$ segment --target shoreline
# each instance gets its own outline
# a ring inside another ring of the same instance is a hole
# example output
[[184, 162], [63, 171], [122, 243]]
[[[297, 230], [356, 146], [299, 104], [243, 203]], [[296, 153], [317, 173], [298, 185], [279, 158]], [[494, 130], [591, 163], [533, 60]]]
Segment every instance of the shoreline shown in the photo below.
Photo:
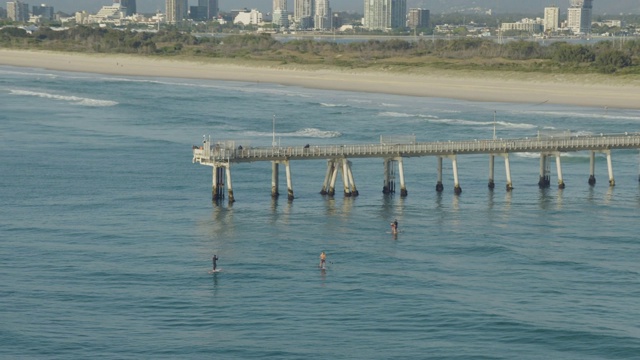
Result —
[[0, 65], [64, 71], [129, 76], [179, 78], [249, 82], [261, 82], [318, 89], [378, 93], [409, 96], [446, 98], [471, 101], [537, 104], [543, 103], [606, 108], [640, 109], [640, 79], [614, 78], [610, 76], [593, 74], [573, 75], [550, 75], [531, 73], [431, 70], [427, 69], [417, 72], [402, 72], [312, 67], [293, 65], [275, 66], [257, 62], [233, 63], [231, 58], [212, 62], [179, 59], [157, 58], [134, 55], [73, 53], [27, 50], [0, 49]]

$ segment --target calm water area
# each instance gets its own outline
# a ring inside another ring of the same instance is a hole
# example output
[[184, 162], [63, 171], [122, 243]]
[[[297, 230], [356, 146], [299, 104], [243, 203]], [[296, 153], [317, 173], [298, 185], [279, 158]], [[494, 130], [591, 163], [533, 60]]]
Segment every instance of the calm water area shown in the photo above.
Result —
[[[0, 345], [1, 359], [249, 359], [637, 359], [640, 355], [640, 242], [638, 238], [640, 209], [639, 156], [637, 149], [612, 151], [616, 187], [609, 187], [605, 157], [597, 154], [595, 187], [588, 186], [589, 153], [563, 154], [564, 190], [559, 190], [553, 161], [550, 189], [538, 189], [539, 154], [511, 154], [513, 192], [505, 192], [504, 163], [496, 158], [496, 189], [488, 190], [488, 156], [458, 156], [461, 195], [454, 195], [451, 162], [444, 160], [444, 192], [436, 193], [436, 158], [407, 158], [404, 163], [408, 197], [382, 194], [383, 164], [382, 159], [352, 159], [353, 172], [360, 195], [354, 198], [320, 196], [326, 161], [292, 161], [293, 201], [271, 198], [271, 163], [261, 162], [232, 166], [235, 203], [211, 203], [211, 168], [192, 163], [192, 145], [201, 144], [203, 135], [255, 146], [270, 146], [274, 135], [280, 145], [378, 143], [381, 135], [414, 135], [419, 142], [493, 138], [519, 138], [565, 132], [577, 135], [640, 131], [640, 111], [549, 105], [543, 97], [528, 104], [492, 103], [307, 89], [270, 84], [108, 76], [0, 66]], [[210, 274], [212, 255], [217, 254], [222, 272]], [[328, 270], [317, 268], [320, 252], [327, 252]], [[397, 218], [401, 232], [392, 236], [388, 224]], [[281, 174], [281, 191], [287, 187]]]

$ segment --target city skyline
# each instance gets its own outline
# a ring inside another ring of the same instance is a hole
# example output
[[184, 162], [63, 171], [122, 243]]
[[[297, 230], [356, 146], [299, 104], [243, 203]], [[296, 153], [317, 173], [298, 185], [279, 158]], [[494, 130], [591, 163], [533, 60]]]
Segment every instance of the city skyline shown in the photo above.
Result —
[[[429, 9], [431, 13], [450, 12], [470, 7], [487, 8], [499, 13], [510, 12], [521, 12], [542, 13], [545, 7], [558, 6], [565, 15], [571, 4], [571, 0], [533, 0], [529, 1], [521, 0], [474, 0], [470, 6], [468, 0], [407, 0], [407, 8], [422, 8]], [[53, 6], [55, 10], [70, 13], [83, 10], [96, 13], [102, 6], [112, 5], [114, 0], [84, 0], [81, 4], [76, 0], [53, 0], [45, 1], [40, 0], [36, 1], [26, 1], [30, 6], [44, 4]], [[602, 1], [596, 2], [593, 8], [593, 14], [640, 13], [640, 3], [636, 0], [618, 0], [614, 1]], [[272, 0], [219, 0], [218, 9], [224, 12], [241, 8], [255, 8], [264, 12], [272, 12]], [[364, 12], [364, 0], [331, 0], [331, 7], [333, 11]], [[136, 10], [141, 13], [154, 13], [158, 10], [164, 12], [166, 8], [166, 0], [136, 0]], [[294, 6], [293, 1], [289, 1], [287, 11], [294, 13]], [[198, 0], [189, 0], [189, 6], [198, 5]], [[1, 1], [0, 6], [6, 8], [6, 1]]]

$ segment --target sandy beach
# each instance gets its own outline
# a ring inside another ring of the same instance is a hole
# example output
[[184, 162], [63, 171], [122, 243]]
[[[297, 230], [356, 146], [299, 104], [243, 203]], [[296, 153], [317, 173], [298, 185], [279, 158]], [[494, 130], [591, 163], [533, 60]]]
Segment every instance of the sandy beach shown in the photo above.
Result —
[[428, 70], [418, 73], [413, 73], [386, 71], [348, 70], [329, 68], [311, 68], [292, 65], [282, 66], [271, 66], [245, 63], [239, 64], [226, 60], [219, 62], [203, 62], [123, 55], [67, 53], [0, 49], [0, 65], [115, 75], [184, 78], [253, 82], [264, 82], [321, 89], [382, 93], [423, 97], [435, 97], [477, 101], [525, 103], [537, 104], [544, 103], [613, 108], [640, 109], [640, 78], [619, 78], [603, 75], [551, 75], [495, 72]]

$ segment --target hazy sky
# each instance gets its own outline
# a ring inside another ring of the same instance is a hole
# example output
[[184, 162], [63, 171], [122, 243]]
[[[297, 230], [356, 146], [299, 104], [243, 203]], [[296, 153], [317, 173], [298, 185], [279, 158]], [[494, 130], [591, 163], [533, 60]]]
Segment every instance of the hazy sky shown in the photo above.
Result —
[[[453, 6], [480, 7], [496, 9], [500, 12], [542, 12], [545, 6], [556, 5], [565, 10], [569, 5], [570, 0], [408, 0], [408, 7], [420, 7], [428, 9], [435, 13], [440, 13], [449, 9]], [[54, 7], [56, 11], [72, 12], [76, 10], [86, 10], [94, 13], [102, 6], [112, 4], [113, 0], [21, 0], [30, 5], [45, 3]], [[640, 12], [640, 0], [594, 0], [594, 13], [629, 11]], [[256, 8], [264, 12], [271, 11], [273, 0], [219, 0], [221, 11], [242, 8]], [[333, 11], [346, 11], [363, 13], [364, 0], [329, 0]], [[157, 10], [165, 11], [166, 0], [137, 0], [138, 12], [151, 13]], [[288, 0], [288, 9], [293, 10], [294, 0]], [[189, 5], [196, 5], [198, 0], [189, 0]], [[0, 0], [0, 6], [6, 7], [6, 0]]]

